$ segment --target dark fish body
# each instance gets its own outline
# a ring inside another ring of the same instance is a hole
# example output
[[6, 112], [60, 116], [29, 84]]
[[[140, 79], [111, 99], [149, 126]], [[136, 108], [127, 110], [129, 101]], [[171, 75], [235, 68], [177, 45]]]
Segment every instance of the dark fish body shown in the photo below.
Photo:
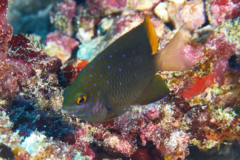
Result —
[[[121, 37], [111, 44], [88, 64], [79, 74], [75, 80], [64, 92], [64, 97], [63, 110], [66, 110], [68, 113], [73, 114], [82, 119], [94, 122], [106, 121], [119, 116], [125, 112], [130, 105], [141, 104], [141, 105], [150, 103], [161, 99], [169, 94], [169, 89], [159, 75], [155, 75], [157, 71], [161, 69], [160, 55], [159, 53], [153, 55], [157, 50], [158, 41], [154, 30], [148, 17], [143, 23]], [[84, 96], [86, 101], [79, 103], [84, 100], [78, 97], [83, 97]]]

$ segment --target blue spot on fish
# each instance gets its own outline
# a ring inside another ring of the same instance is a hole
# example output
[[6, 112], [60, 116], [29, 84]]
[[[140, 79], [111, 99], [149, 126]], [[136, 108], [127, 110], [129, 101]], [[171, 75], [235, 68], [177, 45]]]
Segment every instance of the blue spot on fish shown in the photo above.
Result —
[[81, 85], [77, 86], [80, 87], [81, 87]]
[[99, 66], [100, 69], [103, 67]]
[[101, 58], [102, 57], [97, 58], [100, 60]]
[[94, 68], [93, 64], [91, 67], [92, 68]]
[[94, 73], [95, 76], [97, 73]]
[[85, 83], [88, 84], [88, 82]]
[[108, 56], [111, 58], [112, 58], [112, 55]]
[[123, 57], [125, 57], [125, 54], [123, 54]]
[[87, 90], [87, 87], [85, 87], [85, 90]]
[[109, 84], [109, 80], [107, 80], [108, 85]]
[[121, 71], [121, 68], [119, 68], [119, 71]]
[[132, 52], [133, 53], [135, 53], [134, 49]]
[[129, 65], [131, 65], [131, 62], [129, 62]]
[[90, 74], [90, 77], [92, 77], [92, 74]]
[[109, 69], [112, 67], [108, 66], [108, 70]]
[[102, 73], [100, 76], [103, 77]]
[[117, 49], [115, 49], [115, 52], [117, 52]]
[[96, 86], [96, 83], [94, 83], [94, 86]]

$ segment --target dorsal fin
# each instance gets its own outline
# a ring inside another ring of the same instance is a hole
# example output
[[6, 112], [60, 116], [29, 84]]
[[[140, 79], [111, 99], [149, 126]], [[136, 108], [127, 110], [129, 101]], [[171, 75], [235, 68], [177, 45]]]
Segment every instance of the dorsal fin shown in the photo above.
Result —
[[146, 29], [149, 40], [152, 50], [152, 54], [156, 53], [158, 49], [158, 37], [157, 37], [155, 29], [152, 24], [149, 17], [147, 16], [145, 16], [144, 25], [145, 23], [145, 29]]
[[146, 16], [144, 22], [139, 25], [131, 30], [120, 37], [115, 41], [108, 45], [106, 49], [103, 51], [105, 56], [108, 56], [114, 53], [116, 56], [116, 54], [120, 54], [133, 55], [132, 51], [137, 54], [146, 54], [150, 55], [156, 53], [156, 52], [158, 48], [158, 39], [154, 28], [149, 18], [149, 17]]

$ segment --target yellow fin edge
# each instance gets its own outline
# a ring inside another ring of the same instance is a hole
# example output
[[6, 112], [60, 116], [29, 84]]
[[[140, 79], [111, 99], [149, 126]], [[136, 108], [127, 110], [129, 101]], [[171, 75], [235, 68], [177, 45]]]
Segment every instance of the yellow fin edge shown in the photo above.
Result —
[[157, 37], [155, 29], [152, 24], [149, 17], [147, 16], [145, 16], [145, 18], [144, 22], [147, 32], [149, 40], [152, 50], [152, 54], [155, 54], [157, 52], [158, 48], [158, 37]]

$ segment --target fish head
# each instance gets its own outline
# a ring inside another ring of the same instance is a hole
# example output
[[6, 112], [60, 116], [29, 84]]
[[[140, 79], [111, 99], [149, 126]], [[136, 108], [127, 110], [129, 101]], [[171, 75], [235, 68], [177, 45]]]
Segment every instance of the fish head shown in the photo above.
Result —
[[104, 101], [99, 94], [94, 92], [90, 93], [83, 92], [75, 90], [71, 88], [67, 88], [64, 92], [64, 98], [62, 110], [66, 112], [66, 113], [75, 115], [77, 117], [83, 120], [91, 122], [101, 122], [106, 121], [113, 117], [114, 117], [107, 109]]

